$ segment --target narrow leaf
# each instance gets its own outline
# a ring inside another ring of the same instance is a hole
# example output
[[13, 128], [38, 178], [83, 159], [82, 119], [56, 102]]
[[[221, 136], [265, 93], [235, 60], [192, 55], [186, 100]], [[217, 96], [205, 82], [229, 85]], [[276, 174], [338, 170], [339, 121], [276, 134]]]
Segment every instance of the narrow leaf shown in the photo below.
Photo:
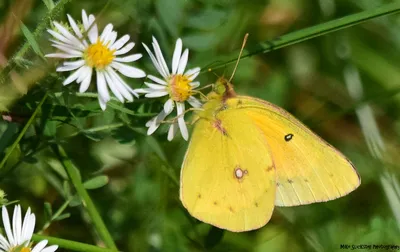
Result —
[[39, 46], [34, 37], [34, 36], [27, 27], [23, 24], [21, 24], [21, 29], [30, 46], [31, 46], [35, 53], [40, 56], [43, 57], [43, 53], [41, 51]]
[[60, 221], [64, 219], [66, 219], [70, 217], [70, 213], [66, 213], [64, 214], [63, 214], [53, 219], [55, 221]]
[[50, 12], [54, 7], [55, 5], [53, 1], [53, 0], [42, 0]]
[[108, 184], [109, 180], [110, 179], [106, 176], [102, 175], [103, 176], [98, 176], [91, 179], [87, 181], [83, 184], [85, 188], [90, 190], [95, 189], [97, 189], [104, 186]]

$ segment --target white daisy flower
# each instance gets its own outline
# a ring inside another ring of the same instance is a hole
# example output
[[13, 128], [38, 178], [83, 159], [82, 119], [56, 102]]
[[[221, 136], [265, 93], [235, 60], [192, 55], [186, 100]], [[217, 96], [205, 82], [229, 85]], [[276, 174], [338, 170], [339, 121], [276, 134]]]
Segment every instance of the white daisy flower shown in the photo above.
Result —
[[6, 237], [0, 234], [0, 252], [12, 252], [18, 248], [20, 252], [53, 252], [58, 249], [58, 245], [53, 245], [45, 248], [48, 242], [47, 240], [43, 240], [40, 242], [32, 249], [30, 243], [33, 233], [35, 225], [35, 216], [29, 208], [25, 215], [24, 219], [22, 221], [21, 209], [20, 204], [14, 207], [12, 223], [11, 222], [7, 210], [3, 205], [2, 210], [2, 219]]
[[[94, 15], [87, 16], [86, 12], [82, 9], [82, 16], [83, 32], [69, 14], [68, 17], [69, 23], [72, 29], [71, 32], [65, 27], [57, 22], [53, 22], [55, 29], [48, 31], [54, 38], [52, 46], [60, 50], [60, 53], [47, 54], [46, 57], [62, 58], [67, 59], [75, 59], [75, 61], [65, 61], [62, 66], [57, 68], [57, 72], [74, 71], [62, 84], [67, 85], [75, 81], [80, 85], [79, 92], [83, 93], [88, 90], [94, 71], [96, 75], [97, 89], [100, 106], [104, 111], [106, 108], [106, 104], [110, 99], [109, 88], [116, 97], [122, 102], [126, 100], [133, 101], [133, 95], [137, 96], [133, 89], [119, 76], [119, 73], [130, 78], [142, 78], [146, 76], [145, 72], [137, 68], [130, 66], [124, 63], [133, 62], [141, 58], [143, 54], [134, 54], [122, 56], [130, 51], [134, 47], [135, 43], [131, 42], [127, 43], [130, 39], [130, 35], [125, 35], [117, 40], [117, 32], [113, 30], [113, 25], [108, 23], [99, 37], [99, 34]], [[88, 41], [85, 35], [87, 33]]]
[[157, 70], [161, 75], [163, 79], [150, 75], [146, 76], [155, 83], [144, 82], [148, 88], [136, 89], [135, 91], [139, 93], [146, 93], [145, 97], [152, 98], [165, 96], [169, 96], [169, 99], [165, 102], [163, 110], [156, 116], [146, 123], [148, 129], [147, 134], [150, 135], [159, 127], [161, 122], [172, 112], [176, 105], [178, 118], [176, 123], [171, 124], [168, 134], [168, 140], [171, 141], [177, 133], [179, 127], [181, 133], [184, 139], [188, 141], [188, 132], [184, 118], [185, 106], [185, 100], [193, 107], [196, 108], [202, 107], [202, 103], [192, 95], [194, 94], [193, 90], [201, 84], [194, 80], [200, 72], [200, 68], [198, 67], [184, 71], [187, 65], [189, 52], [186, 48], [182, 54], [182, 39], [177, 39], [172, 61], [172, 71], [171, 73], [165, 61], [159, 45], [154, 36], [152, 45], [154, 50], [154, 55], [145, 44], [143, 44]]

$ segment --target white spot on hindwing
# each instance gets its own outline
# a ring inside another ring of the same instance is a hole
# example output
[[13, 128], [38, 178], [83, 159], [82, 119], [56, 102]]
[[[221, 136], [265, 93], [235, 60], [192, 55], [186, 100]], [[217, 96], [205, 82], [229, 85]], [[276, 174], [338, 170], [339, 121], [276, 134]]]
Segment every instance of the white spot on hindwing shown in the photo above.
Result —
[[248, 174], [248, 171], [246, 170], [242, 170], [240, 166], [236, 166], [236, 168], [234, 170], [234, 174], [237, 179], [241, 180], [244, 176], [244, 175]]
[[236, 178], [241, 179], [243, 177], [244, 173], [240, 168], [238, 168], [235, 170], [235, 174]]

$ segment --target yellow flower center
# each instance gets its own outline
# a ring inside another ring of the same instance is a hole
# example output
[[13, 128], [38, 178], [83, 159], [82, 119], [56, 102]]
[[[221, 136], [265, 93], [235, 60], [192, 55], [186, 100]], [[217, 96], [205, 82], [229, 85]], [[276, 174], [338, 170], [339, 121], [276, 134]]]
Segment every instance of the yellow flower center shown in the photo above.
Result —
[[31, 252], [31, 248], [27, 247], [22, 247], [22, 245], [19, 246], [11, 248], [10, 252]]
[[109, 49], [107, 44], [105, 45], [99, 40], [94, 44], [90, 45], [86, 50], [85, 53], [85, 59], [88, 66], [94, 67], [97, 69], [103, 69], [111, 63], [115, 57], [113, 54], [114, 54], [115, 50], [111, 50]]
[[193, 94], [192, 90], [192, 86], [190, 85], [190, 81], [187, 76], [179, 74], [175, 75], [173, 75], [168, 82], [169, 92], [170, 96], [174, 101], [181, 102], [185, 101]]

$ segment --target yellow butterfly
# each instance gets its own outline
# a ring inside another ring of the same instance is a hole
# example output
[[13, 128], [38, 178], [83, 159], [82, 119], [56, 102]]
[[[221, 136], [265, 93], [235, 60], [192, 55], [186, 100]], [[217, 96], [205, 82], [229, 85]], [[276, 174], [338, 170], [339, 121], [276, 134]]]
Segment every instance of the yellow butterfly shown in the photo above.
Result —
[[239, 232], [257, 229], [265, 225], [270, 219], [275, 206], [295, 206], [331, 200], [344, 196], [357, 188], [360, 184], [360, 178], [351, 162], [342, 154], [315, 134], [285, 110], [268, 102], [256, 98], [236, 95], [231, 84], [224, 79], [220, 79], [212, 92], [208, 96], [208, 101], [197, 115], [191, 140], [182, 165], [180, 183], [180, 199], [191, 215], [202, 221], [223, 229]]
[[236, 95], [230, 82], [238, 65], [248, 34], [246, 34], [234, 71], [229, 81], [219, 78], [201, 111], [197, 113], [192, 137], [181, 168], [180, 189], [180, 199], [191, 215], [200, 220], [220, 228], [235, 232], [249, 231], [262, 227], [269, 222], [275, 206], [295, 206], [332, 200], [346, 195], [356, 189], [361, 183], [360, 177], [352, 164], [344, 155], [320, 138], [284, 109], [265, 101], [256, 98]]

